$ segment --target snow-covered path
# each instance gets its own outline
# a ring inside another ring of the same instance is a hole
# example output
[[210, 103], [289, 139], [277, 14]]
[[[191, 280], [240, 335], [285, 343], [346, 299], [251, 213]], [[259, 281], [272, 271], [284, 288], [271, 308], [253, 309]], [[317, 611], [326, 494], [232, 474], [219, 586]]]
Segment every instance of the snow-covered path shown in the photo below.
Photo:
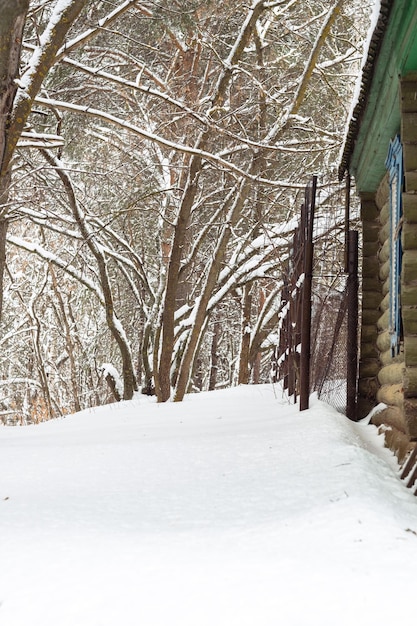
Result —
[[0, 428], [0, 626], [282, 626], [388, 626], [414, 615], [414, 591], [417, 580], [417, 500], [398, 479], [395, 462], [373, 427], [352, 423], [315, 399], [310, 410], [301, 414], [283, 398], [279, 389], [266, 385], [239, 388], [190, 396], [183, 403], [158, 405], [144, 397], [32, 427]]

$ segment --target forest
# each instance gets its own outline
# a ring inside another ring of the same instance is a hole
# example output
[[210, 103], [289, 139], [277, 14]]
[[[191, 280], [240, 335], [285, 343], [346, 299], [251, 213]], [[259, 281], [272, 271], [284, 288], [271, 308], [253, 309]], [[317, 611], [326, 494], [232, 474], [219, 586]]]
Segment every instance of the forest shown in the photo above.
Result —
[[158, 402], [181, 401], [188, 392], [268, 381], [282, 313], [282, 282], [305, 187], [313, 174], [319, 176], [320, 268], [331, 262], [327, 247], [338, 250], [343, 232], [343, 191], [337, 179], [339, 158], [373, 3], [356, 0], [256, 0], [252, 2], [203, 0], [0, 0], [0, 416], [4, 424], [34, 423], [112, 401], [131, 398], [137, 391], [156, 395]]

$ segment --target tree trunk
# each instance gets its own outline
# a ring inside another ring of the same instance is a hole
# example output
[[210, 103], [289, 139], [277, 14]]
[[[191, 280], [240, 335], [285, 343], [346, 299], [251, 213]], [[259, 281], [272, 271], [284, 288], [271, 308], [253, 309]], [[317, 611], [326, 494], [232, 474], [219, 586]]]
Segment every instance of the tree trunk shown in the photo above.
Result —
[[3, 284], [6, 259], [6, 242], [8, 223], [6, 219], [10, 180], [10, 174], [3, 164], [7, 141], [7, 130], [10, 120], [10, 116], [17, 87], [15, 80], [18, 76], [21, 45], [26, 16], [29, 4], [29, 0], [0, 0], [0, 127], [0, 321], [2, 316], [3, 300]]
[[208, 304], [222, 266], [230, 237], [234, 226], [243, 206], [249, 192], [250, 184], [245, 180], [240, 182], [239, 188], [237, 188], [233, 205], [230, 209], [229, 214], [221, 233], [219, 239], [207, 276], [205, 284], [196, 304], [196, 311], [193, 324], [187, 342], [181, 362], [175, 392], [174, 401], [182, 401], [186, 392], [189, 380], [193, 367], [197, 347], [201, 338], [201, 334], [205, 324]]
[[244, 290], [242, 302], [243, 302], [242, 318], [241, 341], [239, 361], [238, 385], [249, 383], [249, 357], [251, 333], [251, 312], [252, 304], [251, 285], [246, 283]]
[[[44, 80], [56, 60], [56, 56], [66, 37], [69, 30], [88, 0], [66, 0], [66, 2], [57, 2], [52, 10], [50, 20], [40, 38], [40, 45], [33, 54], [29, 81], [17, 94], [16, 83], [10, 88], [10, 97], [6, 100], [7, 112], [6, 133], [2, 153], [1, 174], [5, 173], [9, 168], [16, 147], [31, 111], [33, 103], [41, 88]], [[19, 14], [15, 26], [15, 44], [12, 48], [12, 55], [10, 61], [14, 69], [13, 82], [17, 75], [20, 57], [20, 45], [26, 15], [26, 11]], [[8, 73], [9, 81], [12, 74]]]
[[218, 344], [220, 329], [220, 323], [215, 321], [213, 331], [213, 336], [211, 346], [211, 361], [209, 381], [208, 390], [215, 390], [217, 381], [218, 367]]
[[[190, 216], [197, 189], [197, 183], [198, 173], [201, 167], [201, 158], [193, 156], [191, 160], [187, 187], [184, 193], [175, 228], [166, 280], [166, 288], [163, 306], [162, 329], [162, 340], [158, 371], [158, 375], [155, 379], [157, 383], [156, 388], [157, 397], [159, 402], [165, 402], [170, 398], [171, 390], [171, 365], [174, 343], [175, 315], [180, 266]], [[199, 143], [199, 149], [204, 141], [203, 136]]]
[[[7, 142], [7, 129], [9, 125], [12, 108], [17, 89], [16, 78], [18, 78], [21, 49], [21, 45], [27, 12], [30, 0], [0, 0], [0, 118], [0, 176], [6, 173], [3, 163]], [[0, 177], [0, 193], [8, 188]]]

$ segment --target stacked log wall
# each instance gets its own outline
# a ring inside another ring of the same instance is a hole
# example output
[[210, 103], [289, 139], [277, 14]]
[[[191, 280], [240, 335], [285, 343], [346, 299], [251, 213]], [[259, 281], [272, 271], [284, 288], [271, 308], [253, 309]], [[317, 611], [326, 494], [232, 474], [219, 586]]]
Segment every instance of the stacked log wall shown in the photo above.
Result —
[[361, 418], [367, 415], [376, 402], [377, 392], [379, 387], [378, 374], [380, 367], [379, 356], [377, 347], [379, 308], [382, 297], [381, 285], [378, 279], [379, 271], [379, 262], [378, 258], [379, 246], [379, 211], [374, 194], [362, 194], [361, 199], [361, 216], [363, 228], [362, 281], [362, 320], [360, 346], [359, 375], [358, 388], [358, 417]]
[[[373, 423], [384, 428], [387, 443], [397, 454], [401, 461], [410, 447], [410, 442], [417, 440], [417, 73], [407, 75], [401, 81], [400, 89], [401, 123], [401, 140], [403, 148], [404, 186], [402, 197], [402, 216], [400, 224], [401, 231], [402, 261], [400, 285], [400, 294], [402, 329], [402, 337], [398, 354], [392, 353], [389, 328], [390, 284], [390, 215], [388, 174], [384, 177], [375, 196], [375, 203], [378, 213], [378, 275], [381, 297], [378, 309], [376, 348], [378, 356], [378, 364], [376, 401], [386, 403], [387, 408], [373, 417]], [[364, 232], [370, 226], [364, 221]]]
[[376, 401], [386, 404], [386, 408], [372, 417], [372, 422], [383, 429], [387, 444], [397, 455], [400, 460], [404, 458], [409, 446], [409, 434], [404, 416], [403, 403], [404, 399], [403, 388], [404, 354], [403, 346], [398, 354], [393, 356], [391, 349], [391, 336], [389, 330], [390, 282], [390, 201], [389, 177], [387, 172], [380, 185], [375, 196], [375, 201], [378, 211], [377, 227], [378, 231], [378, 248], [377, 252], [378, 268], [374, 281], [379, 285], [380, 293], [380, 299], [377, 306], [377, 323], [376, 349], [378, 356], [377, 388]]
[[402, 198], [403, 210], [401, 240], [402, 248], [401, 297], [404, 344], [404, 370], [403, 379], [404, 401], [403, 408], [405, 420], [412, 439], [417, 440], [417, 73], [411, 73], [401, 79], [401, 136], [403, 145], [405, 186]]

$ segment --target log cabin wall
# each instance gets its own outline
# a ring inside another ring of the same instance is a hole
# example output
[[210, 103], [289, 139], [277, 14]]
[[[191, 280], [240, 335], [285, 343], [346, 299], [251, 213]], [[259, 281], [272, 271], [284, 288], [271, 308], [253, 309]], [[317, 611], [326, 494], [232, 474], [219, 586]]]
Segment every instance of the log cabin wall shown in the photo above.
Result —
[[376, 347], [379, 359], [379, 367], [377, 376], [378, 388], [376, 395], [377, 402], [385, 403], [388, 407], [371, 419], [373, 423], [384, 428], [387, 445], [394, 450], [401, 462], [409, 448], [410, 435], [404, 414], [404, 395], [403, 391], [404, 361], [404, 347], [401, 341], [398, 354], [393, 354], [391, 348], [391, 334], [389, 329], [390, 305], [390, 201], [389, 197], [390, 193], [388, 177], [388, 172], [380, 184], [376, 194], [375, 201], [379, 211], [378, 220], [378, 281], [381, 291], [381, 298], [378, 310]]
[[401, 291], [400, 299], [401, 303], [402, 334], [398, 355], [392, 352], [389, 325], [390, 309], [390, 209], [388, 172], [381, 182], [376, 194], [361, 194], [361, 214], [363, 226], [363, 268], [361, 349], [358, 396], [359, 417], [364, 417], [377, 402], [385, 403], [388, 407], [373, 417], [372, 422], [384, 429], [387, 443], [402, 461], [412, 442], [417, 440], [417, 73], [410, 73], [403, 78], [400, 85], [401, 115], [401, 138], [404, 162], [404, 191], [402, 195], [401, 242], [402, 246]]
[[406, 75], [401, 81], [401, 135], [403, 147], [405, 188], [402, 198], [403, 211], [401, 240], [402, 249], [401, 295], [404, 353], [403, 390], [403, 413], [411, 439], [417, 440], [417, 73], [413, 72]]

